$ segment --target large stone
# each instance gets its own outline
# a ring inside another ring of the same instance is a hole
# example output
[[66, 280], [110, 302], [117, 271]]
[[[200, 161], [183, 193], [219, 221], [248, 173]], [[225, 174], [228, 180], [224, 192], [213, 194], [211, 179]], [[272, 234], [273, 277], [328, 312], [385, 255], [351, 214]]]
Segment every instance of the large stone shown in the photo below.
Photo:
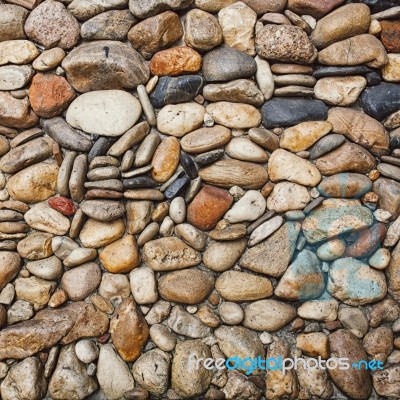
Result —
[[38, 163], [22, 170], [8, 179], [7, 188], [12, 199], [28, 203], [35, 203], [46, 200], [55, 194], [56, 182], [57, 181], [58, 167], [56, 164]]
[[366, 176], [361, 174], [351, 173], [343, 173], [341, 174], [333, 175], [322, 180], [318, 187], [319, 192], [325, 197], [332, 198], [359, 198], [366, 193], [370, 191], [372, 187], [372, 183], [370, 179]]
[[105, 222], [99, 221], [92, 219], [87, 220], [82, 229], [79, 236], [82, 243], [85, 247], [99, 248], [111, 243], [116, 240], [120, 239], [123, 235], [125, 231], [125, 226], [124, 221], [120, 219], [110, 222]]
[[[38, 120], [38, 116], [31, 110], [28, 96], [21, 99], [15, 98], [8, 92], [2, 91], [4, 92], [0, 92], [0, 124], [8, 127], [15, 128], [21, 128], [19, 129], [29, 128], [37, 124]], [[1, 56], [1, 48], [0, 50], [0, 58]]]
[[26, 19], [28, 15], [28, 11], [24, 8], [17, 5], [9, 4], [0, 4], [0, 42], [10, 40], [25, 39], [24, 24]]
[[379, 396], [388, 397], [396, 397], [400, 390], [400, 366], [397, 364], [388, 367], [382, 370], [378, 370], [372, 374], [373, 381], [373, 385], [376, 392]]
[[189, 7], [193, 2], [193, 0], [133, 0], [129, 0], [129, 8], [132, 14], [140, 18], [147, 18], [160, 13], [160, 12], [172, 9], [176, 10], [180, 10]]
[[363, 113], [352, 109], [339, 107], [329, 109], [328, 120], [332, 125], [332, 132], [343, 135], [352, 141], [366, 148], [374, 154], [379, 155], [386, 154], [389, 150], [389, 137], [383, 125], [374, 119]]
[[19, 89], [25, 86], [29, 82], [31, 78], [34, 73], [33, 69], [29, 65], [21, 66], [17, 66], [12, 65], [0, 67], [0, 90], [14, 90]]
[[68, 218], [52, 208], [46, 203], [39, 203], [32, 206], [29, 211], [25, 212], [24, 218], [27, 224], [33, 229], [39, 230], [57, 235], [65, 235], [68, 231], [70, 227], [70, 222]]
[[368, 6], [363, 4], [349, 4], [337, 9], [318, 21], [316, 26], [312, 33], [311, 38], [312, 41], [317, 48], [324, 48], [338, 41], [367, 32], [370, 24], [370, 10]]
[[380, 208], [390, 212], [393, 215], [397, 216], [400, 210], [400, 196], [399, 198], [400, 190], [400, 183], [390, 179], [382, 177], [375, 181], [373, 185], [373, 191], [378, 195], [379, 199], [379, 204]]
[[68, 49], [76, 45], [79, 39], [79, 35], [80, 31], [78, 22], [75, 18], [65, 7], [61, 2], [50, 0], [46, 0], [33, 10], [26, 21], [25, 26], [25, 32], [30, 39], [42, 45], [46, 48], [57, 47]]
[[0, 42], [0, 65], [4, 65], [9, 63], [14, 64], [26, 64], [32, 62], [40, 53], [37, 47], [31, 42], [27, 40], [8, 40]]
[[388, 57], [385, 49], [379, 39], [369, 34], [362, 34], [335, 43], [319, 52], [318, 57], [318, 61], [320, 64], [336, 66], [350, 66], [364, 64], [369, 67], [374, 68], [379, 68], [385, 65], [388, 61]]
[[200, 253], [184, 243], [183, 241], [176, 237], [165, 237], [159, 239], [153, 240], [146, 243], [143, 248], [142, 258], [145, 263], [155, 271], [161, 271], [176, 270], [185, 268], [199, 264], [201, 261], [201, 255]]
[[362, 206], [358, 200], [336, 199], [328, 199], [323, 201], [322, 205], [310, 213], [303, 222], [302, 227], [303, 232], [306, 238], [309, 243], [316, 243], [328, 239], [333, 238], [339, 235], [371, 226], [373, 222], [373, 217], [371, 211], [367, 208]]
[[384, 273], [368, 266], [361, 261], [349, 257], [339, 259], [333, 262], [330, 268], [327, 289], [329, 293], [340, 301], [353, 306], [358, 306], [376, 302], [384, 298], [387, 291], [387, 287]]
[[149, 70], [141, 56], [132, 48], [127, 44], [115, 41], [96, 41], [83, 44], [73, 49], [62, 62], [62, 66], [66, 71], [68, 80], [75, 89], [80, 92], [84, 92], [108, 89], [132, 89], [141, 84], [146, 83], [149, 78]]
[[149, 329], [147, 323], [133, 299], [130, 297], [122, 301], [116, 310], [110, 322], [110, 331], [112, 340], [115, 347], [122, 359], [129, 362], [136, 360], [139, 356], [149, 336]]
[[301, 14], [311, 15], [315, 18], [320, 18], [329, 13], [330, 11], [344, 2], [344, 0], [321, 0], [317, 2], [313, 0], [288, 0], [287, 8], [295, 12]]
[[310, 162], [301, 158], [294, 154], [282, 149], [278, 149], [271, 154], [268, 165], [268, 173], [271, 180], [275, 182], [285, 180], [307, 186], [316, 186], [321, 180], [321, 175], [317, 168]]
[[289, 63], [310, 64], [314, 62], [317, 56], [317, 51], [305, 32], [300, 27], [288, 25], [280, 25], [266, 24], [261, 30], [257, 32], [256, 39], [256, 50], [258, 54], [264, 58]]
[[340, 329], [329, 335], [330, 357], [337, 360], [341, 358], [347, 358], [350, 365], [350, 369], [345, 369], [337, 368], [328, 370], [329, 375], [333, 382], [343, 393], [351, 398], [359, 400], [365, 400], [369, 399], [372, 390], [372, 386], [370, 372], [363, 367], [359, 369], [357, 368], [352, 368], [351, 364], [354, 363], [358, 364], [361, 360], [368, 360], [368, 356], [362, 346], [362, 344], [357, 337], [350, 332], [344, 329]]
[[16, 252], [6, 251], [0, 251], [0, 291], [17, 275], [20, 270], [21, 263], [21, 259], [20, 255]]
[[[266, 274], [275, 277], [281, 277], [287, 268], [294, 253], [298, 236], [300, 231], [300, 224], [296, 222], [288, 222], [277, 231], [262, 242], [247, 250], [240, 261], [241, 266], [255, 272]], [[268, 259], [268, 263], [264, 262]]]

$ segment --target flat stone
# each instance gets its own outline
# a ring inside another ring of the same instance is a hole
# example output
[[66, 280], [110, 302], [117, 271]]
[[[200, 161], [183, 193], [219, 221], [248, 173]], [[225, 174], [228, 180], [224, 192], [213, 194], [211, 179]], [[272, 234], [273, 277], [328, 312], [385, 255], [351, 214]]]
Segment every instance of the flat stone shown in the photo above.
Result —
[[274, 210], [277, 212], [285, 212], [295, 210], [302, 210], [311, 200], [310, 195], [306, 187], [295, 183], [285, 181], [283, 182], [278, 182], [274, 187], [272, 191], [267, 200], [267, 206], [268, 210]]
[[266, 299], [268, 300], [260, 300], [249, 304], [245, 309], [245, 317], [243, 323], [244, 326], [250, 329], [258, 331], [265, 331], [274, 332], [284, 327], [294, 319], [296, 315], [296, 311], [294, 307], [286, 303], [280, 302], [281, 301]]
[[236, 79], [251, 77], [257, 71], [257, 65], [253, 58], [245, 53], [226, 46], [222, 46], [209, 52], [204, 56], [203, 63], [203, 67], [202, 71], [205, 79], [209, 82], [218, 81], [230, 81]]
[[12, 65], [0, 67], [0, 90], [14, 90], [22, 88], [29, 82], [34, 73], [33, 69], [29, 66], [17, 66]]
[[263, 195], [259, 191], [253, 190], [249, 190], [241, 197], [225, 215], [224, 218], [228, 223], [236, 223], [246, 221], [252, 221], [256, 220], [264, 214], [266, 207], [266, 201]]
[[66, 72], [68, 81], [77, 91], [82, 92], [110, 89], [132, 89], [141, 84], [146, 83], [149, 77], [149, 70], [141, 56], [127, 44], [115, 41], [102, 40], [82, 44], [72, 50], [62, 62], [62, 66]]
[[[335, 43], [329, 46], [318, 53], [318, 62], [323, 65], [340, 66], [349, 66], [363, 64], [372, 68], [379, 68], [383, 66], [387, 63], [388, 59], [386, 51], [379, 39], [369, 34], [362, 34]], [[368, 52], [364, 50], [368, 48]]]
[[285, 127], [293, 126], [302, 122], [311, 121], [326, 120], [328, 109], [322, 101], [302, 98], [273, 98], [265, 103], [261, 109], [263, 120], [263, 124], [266, 128]]
[[170, 10], [162, 13], [146, 19], [133, 27], [128, 33], [128, 39], [132, 45], [144, 58], [149, 59], [151, 58], [153, 54], [170, 46], [183, 37], [183, 28], [178, 15]]
[[237, 240], [222, 242], [216, 241], [210, 243], [206, 250], [203, 254], [203, 262], [206, 267], [214, 271], [221, 272], [225, 271], [231, 268], [239, 259], [244, 252], [246, 248], [246, 241], [242, 239]]
[[[23, 129], [32, 127], [37, 124], [38, 120], [37, 116], [30, 107], [29, 101], [27, 97], [20, 99], [15, 98], [8, 92], [2, 91], [4, 92], [0, 92], [0, 124], [9, 127], [14, 128], [18, 128]], [[4, 42], [0, 42], [0, 47], [2, 43], [6, 43]]]
[[326, 77], [344, 76], [365, 75], [373, 72], [373, 69], [367, 67], [362, 65], [357, 65], [353, 66], [317, 66], [312, 73], [314, 77], [318, 79]]
[[398, 110], [400, 102], [400, 96], [399, 85], [392, 83], [384, 82], [380, 84], [366, 89], [360, 97], [360, 104], [363, 110], [372, 117], [378, 120], [381, 120], [385, 118], [390, 114]]
[[168, 105], [164, 107], [159, 111], [157, 119], [157, 129], [162, 133], [177, 137], [181, 137], [190, 132], [200, 127], [203, 123], [205, 109], [202, 105], [192, 102], [182, 103], [174, 105]]
[[197, 358], [204, 358], [211, 357], [211, 352], [208, 346], [200, 340], [187, 340], [177, 344], [172, 364], [171, 377], [171, 384], [174, 391], [176, 393], [184, 398], [193, 398], [204, 393], [205, 393], [211, 382], [212, 376], [212, 372], [201, 365], [198, 369], [190, 366], [190, 358], [192, 355]]
[[17, 5], [9, 4], [2, 4], [0, 7], [1, 14], [0, 21], [0, 42], [10, 40], [23, 39], [25, 38], [24, 25], [26, 19], [28, 15], [28, 11], [24, 8]]
[[325, 197], [332, 198], [359, 198], [371, 190], [372, 186], [371, 180], [366, 176], [361, 174], [351, 173], [341, 173], [343, 174], [338, 174], [325, 178], [321, 182], [318, 187], [319, 192]]
[[82, 38], [86, 40], [118, 40], [123, 41], [127, 36], [129, 30], [138, 20], [127, 10], [111, 10], [97, 15], [82, 24], [80, 32]]
[[225, 101], [218, 102], [209, 104], [206, 108], [207, 113], [210, 114], [215, 122], [232, 129], [246, 129], [258, 126], [261, 122], [261, 113], [253, 106], [248, 104], [227, 102]]
[[192, 9], [186, 14], [185, 27], [185, 43], [189, 46], [200, 51], [207, 51], [218, 45], [223, 41], [222, 30], [216, 18], [211, 14], [200, 9]]
[[358, 35], [362, 34], [367, 32], [370, 24], [370, 10], [368, 6], [364, 4], [348, 4], [337, 9], [318, 21], [316, 27], [312, 32], [311, 39], [314, 45], [318, 48], [324, 48], [336, 42]]
[[215, 287], [219, 294], [227, 301], [240, 302], [257, 300], [272, 296], [273, 292], [272, 282], [267, 278], [243, 272], [235, 271], [225, 271], [216, 279]]
[[315, 18], [320, 18], [329, 13], [331, 10], [340, 5], [345, 1], [343, 0], [323, 0], [317, 3], [312, 0], [288, 0], [287, 8], [301, 15], [304, 14], [313, 16]]
[[[241, 266], [252, 271], [276, 277], [281, 277], [287, 268], [294, 253], [298, 236], [300, 231], [300, 224], [297, 222], [287, 222], [278, 230], [262, 242], [246, 250], [246, 251], [240, 261]], [[266, 265], [265, 259], [270, 260]]]
[[149, 336], [149, 329], [146, 321], [132, 298], [128, 298], [123, 300], [116, 310], [110, 322], [110, 331], [112, 340], [115, 347], [122, 359], [128, 362], [136, 360], [139, 356]]
[[[242, 2], [238, 2], [223, 8], [218, 14], [218, 22], [222, 29], [222, 32], [225, 45], [244, 52], [252, 56], [255, 56], [255, 48], [254, 29], [258, 15], [247, 5]], [[232, 21], [236, 21], [233, 25]]]
[[308, 250], [302, 250], [293, 262], [284, 273], [275, 289], [275, 295], [286, 300], [299, 301], [304, 301], [317, 298], [321, 295], [325, 288], [324, 276], [320, 268], [320, 262], [315, 254]]
[[73, 127], [89, 133], [107, 136], [120, 136], [134, 125], [139, 118], [142, 110], [140, 103], [136, 98], [128, 93], [120, 90], [109, 90], [107, 91], [95, 91], [81, 95], [77, 99], [72, 102], [67, 111], [66, 118], [67, 123]]
[[288, 25], [280, 25], [266, 24], [261, 30], [257, 32], [256, 39], [256, 48], [257, 54], [265, 58], [283, 62], [305, 64], [312, 64], [315, 60], [317, 56], [317, 51], [305, 32], [299, 27]]
[[90, 3], [85, 0], [74, 0], [68, 4], [68, 10], [78, 19], [83, 21], [91, 18], [105, 11], [112, 9], [120, 9], [125, 8], [129, 5], [127, 0], [109, 0], [106, 2], [99, 0], [92, 0]]
[[191, 304], [201, 303], [208, 295], [214, 286], [214, 280], [212, 276], [197, 269], [186, 269], [184, 270], [171, 272], [162, 276], [158, 283], [158, 289], [161, 297], [166, 300], [176, 303]]
[[14, 64], [27, 64], [33, 61], [40, 53], [37, 47], [31, 42], [27, 40], [8, 40], [0, 42], [0, 65], [4, 65], [9, 63]]
[[152, 16], [158, 14], [163, 11], [172, 9], [176, 10], [180, 10], [188, 7], [194, 1], [192, 0], [151, 0], [149, 1], [138, 1], [140, 2], [130, 1], [129, 4], [129, 8], [132, 14], [140, 18], [147, 18]]
[[354, 103], [358, 100], [360, 94], [365, 88], [367, 84], [367, 80], [361, 76], [350, 76], [348, 77], [328, 77], [320, 79], [318, 81], [314, 88], [315, 97], [331, 105], [348, 106]]
[[281, 227], [284, 222], [283, 218], [280, 216], [276, 216], [264, 222], [255, 229], [251, 233], [248, 244], [249, 246], [253, 246], [259, 243], [264, 240], [272, 234]]
[[267, 182], [268, 178], [267, 170], [263, 167], [254, 163], [228, 159], [226, 159], [217, 161], [209, 166], [203, 168], [199, 170], [200, 177], [208, 184], [229, 188], [236, 185], [246, 189], [259, 189]]
[[154, 107], [161, 108], [168, 104], [174, 104], [193, 101], [194, 99], [199, 93], [203, 85], [203, 78], [197, 75], [185, 75], [177, 77], [161, 77], [158, 81], [156, 88], [151, 94], [150, 99]]
[[185, 151], [191, 154], [196, 154], [206, 152], [223, 146], [229, 142], [231, 138], [231, 130], [225, 127], [218, 125], [208, 128], [202, 128], [193, 131], [189, 133], [182, 138], [180, 143], [184, 151]]
[[154, 240], [145, 243], [142, 255], [144, 263], [156, 271], [161, 271], [176, 270], [196, 265], [201, 262], [201, 254], [197, 251], [185, 244], [183, 241], [176, 237], [166, 237]]
[[120, 219], [110, 222], [103, 222], [92, 219], [88, 219], [85, 223], [81, 231], [79, 236], [82, 243], [85, 247], [99, 248], [104, 246], [116, 240], [120, 239], [123, 235], [125, 230], [125, 226], [124, 221]]
[[310, 213], [303, 222], [302, 229], [306, 238], [309, 243], [316, 243], [326, 239], [333, 238], [341, 234], [350, 232], [371, 226], [373, 222], [371, 211], [367, 208], [362, 206], [358, 200], [336, 199], [328, 199], [323, 201], [322, 205]]
[[75, 18], [65, 7], [62, 3], [52, 0], [46, 0], [34, 9], [30, 14], [25, 24], [25, 32], [30, 39], [42, 45], [46, 48], [49, 48], [57, 46], [64, 49], [68, 49], [74, 47], [77, 43], [79, 39], [79, 23]]
[[323, 175], [328, 176], [346, 172], [353, 172], [363, 174], [365, 174], [374, 169], [376, 165], [374, 157], [365, 149], [357, 144], [346, 142], [332, 151], [316, 160], [315, 164], [318, 169]]

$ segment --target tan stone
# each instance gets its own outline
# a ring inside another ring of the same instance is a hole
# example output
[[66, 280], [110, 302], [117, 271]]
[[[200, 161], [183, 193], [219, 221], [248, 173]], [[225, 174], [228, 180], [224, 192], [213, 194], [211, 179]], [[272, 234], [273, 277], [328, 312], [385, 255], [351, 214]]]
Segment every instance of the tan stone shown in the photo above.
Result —
[[391, 53], [389, 54], [388, 55], [388, 63], [381, 69], [383, 79], [388, 82], [400, 82], [400, 54], [395, 54]]
[[174, 136], [163, 139], [154, 154], [151, 164], [153, 168], [152, 171], [152, 177], [158, 182], [164, 183], [172, 176], [176, 169], [179, 164], [180, 154], [180, 147], [179, 142]]
[[120, 219], [110, 222], [105, 222], [99, 221], [92, 219], [87, 220], [82, 229], [79, 236], [82, 243], [85, 247], [99, 248], [111, 243], [116, 240], [122, 237], [125, 231], [125, 226], [124, 221]]
[[31, 110], [29, 100], [27, 97], [20, 99], [14, 97], [8, 92], [2, 91], [0, 94], [0, 124], [8, 127], [17, 128], [29, 128], [33, 126], [38, 123], [38, 116]]
[[8, 63], [17, 64], [26, 64], [34, 60], [40, 53], [40, 52], [34, 44], [28, 40], [8, 40], [0, 42], [0, 65], [4, 65]]
[[328, 338], [326, 334], [321, 332], [314, 332], [310, 333], [303, 333], [298, 335], [296, 339], [296, 346], [304, 352], [308, 356], [316, 358], [320, 357], [323, 359], [327, 359], [329, 356], [329, 347]]

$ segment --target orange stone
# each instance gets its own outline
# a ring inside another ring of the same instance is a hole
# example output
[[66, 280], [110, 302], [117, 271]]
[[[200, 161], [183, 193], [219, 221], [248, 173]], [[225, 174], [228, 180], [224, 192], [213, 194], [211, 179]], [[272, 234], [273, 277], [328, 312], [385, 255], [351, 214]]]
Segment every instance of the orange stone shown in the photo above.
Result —
[[225, 190], [211, 186], [204, 186], [196, 196], [188, 208], [187, 213], [187, 218], [189, 223], [202, 230], [209, 230], [214, 228], [221, 218], [230, 207], [233, 201], [233, 197]]
[[152, 74], [161, 76], [165, 75], [172, 76], [176, 76], [181, 74], [197, 72], [201, 69], [202, 59], [201, 55], [190, 47], [180, 46], [158, 52], [152, 57], [150, 64], [150, 69]]
[[180, 145], [178, 140], [174, 137], [168, 137], [163, 139], [153, 156], [152, 163], [153, 170], [152, 171], [152, 176], [157, 182], [164, 183], [172, 176], [176, 169], [179, 163], [180, 153]]
[[64, 77], [58, 76], [51, 74], [36, 74], [32, 80], [32, 84], [29, 90], [29, 97], [32, 109], [34, 110], [37, 115], [46, 118], [51, 118], [61, 114], [75, 97], [75, 93], [72, 87]]

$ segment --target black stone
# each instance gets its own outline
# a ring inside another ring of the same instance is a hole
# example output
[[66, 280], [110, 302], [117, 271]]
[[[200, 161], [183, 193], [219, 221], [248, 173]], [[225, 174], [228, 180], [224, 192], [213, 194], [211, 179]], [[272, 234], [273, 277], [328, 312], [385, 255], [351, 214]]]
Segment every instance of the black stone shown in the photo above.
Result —
[[257, 68], [255, 60], [250, 56], [245, 53], [229, 47], [222, 46], [207, 53], [203, 59], [203, 74], [206, 81], [214, 82], [215, 81], [228, 81], [252, 76], [256, 72]]
[[224, 149], [218, 149], [209, 152], [200, 154], [195, 158], [195, 162], [200, 166], [202, 166], [210, 164], [216, 161], [222, 157], [224, 153]]
[[310, 150], [310, 159], [312, 160], [316, 159], [333, 150], [338, 147], [346, 141], [345, 136], [338, 134], [331, 134], [326, 136], [325, 136], [318, 140], [313, 146]]
[[384, 82], [376, 86], [365, 89], [360, 98], [360, 105], [365, 112], [377, 120], [382, 120], [392, 113], [400, 108], [400, 85], [396, 84]]
[[185, 193], [190, 181], [189, 177], [185, 175], [185, 176], [181, 177], [177, 179], [168, 186], [164, 193], [164, 197], [169, 200], [174, 198], [178, 196], [184, 196]]
[[343, 67], [327, 66], [329, 67], [318, 66], [314, 71], [312, 75], [317, 79], [325, 77], [336, 76], [344, 76], [361, 75], [373, 72], [373, 70], [365, 66], [347, 66]]
[[159, 185], [159, 183], [155, 181], [155, 180], [148, 176], [139, 176], [141, 177], [136, 177], [128, 179], [123, 179], [122, 184], [123, 182], [123, 186], [125, 189], [144, 188], [153, 188]]
[[105, 155], [109, 149], [111, 147], [112, 143], [110, 139], [106, 137], [99, 137], [93, 145], [88, 155], [88, 160], [89, 164], [95, 157]]
[[375, 86], [381, 83], [382, 81], [382, 79], [379, 73], [375, 71], [373, 72], [371, 72], [365, 75], [365, 77], [367, 81], [368, 86]]
[[307, 121], [315, 121], [326, 120], [328, 111], [328, 108], [322, 101], [304, 98], [291, 98], [275, 98], [263, 104], [261, 111], [263, 119], [263, 124], [266, 128], [285, 127], [293, 126], [299, 123]]
[[372, 13], [376, 13], [393, 7], [400, 6], [400, 1], [398, 0], [351, 0], [347, 2], [350, 3], [362, 3], [368, 5], [370, 8]]
[[41, 119], [40, 124], [44, 131], [56, 142], [63, 148], [69, 150], [83, 152], [87, 152], [91, 149], [92, 145], [92, 141], [81, 134], [72, 128], [62, 117], [56, 117], [51, 119]]
[[187, 154], [183, 152], [181, 154], [180, 161], [182, 166], [187, 174], [190, 178], [191, 179], [196, 179], [198, 175], [198, 171], [196, 166], [194, 162], [191, 157]]
[[184, 75], [177, 77], [169, 77], [167, 76], [159, 78], [157, 85], [150, 97], [151, 102], [155, 108], [160, 108], [166, 105], [192, 101], [199, 93], [204, 83], [203, 77], [196, 75]]

